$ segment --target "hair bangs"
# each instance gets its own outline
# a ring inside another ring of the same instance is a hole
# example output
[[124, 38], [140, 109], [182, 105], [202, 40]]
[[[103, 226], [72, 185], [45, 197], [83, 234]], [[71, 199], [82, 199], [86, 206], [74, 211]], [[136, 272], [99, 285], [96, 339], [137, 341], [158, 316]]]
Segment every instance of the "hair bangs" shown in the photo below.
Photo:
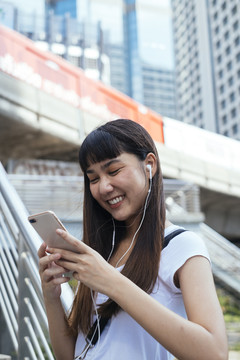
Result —
[[117, 138], [105, 131], [100, 129], [97, 129], [88, 135], [86, 139], [82, 143], [79, 153], [79, 163], [83, 172], [86, 172], [87, 168], [92, 164], [103, 161], [107, 159], [111, 159], [116, 157], [120, 155], [123, 151], [123, 147], [121, 143]]

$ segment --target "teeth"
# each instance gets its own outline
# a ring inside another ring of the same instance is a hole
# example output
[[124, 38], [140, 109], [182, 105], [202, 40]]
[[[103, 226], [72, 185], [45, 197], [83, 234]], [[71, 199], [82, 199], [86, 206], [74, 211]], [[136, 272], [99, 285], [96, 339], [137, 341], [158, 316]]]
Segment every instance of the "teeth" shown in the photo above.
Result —
[[123, 200], [123, 196], [118, 196], [120, 197], [117, 197], [113, 199], [108, 201], [109, 203], [109, 204], [113, 205], [118, 203], [119, 202]]

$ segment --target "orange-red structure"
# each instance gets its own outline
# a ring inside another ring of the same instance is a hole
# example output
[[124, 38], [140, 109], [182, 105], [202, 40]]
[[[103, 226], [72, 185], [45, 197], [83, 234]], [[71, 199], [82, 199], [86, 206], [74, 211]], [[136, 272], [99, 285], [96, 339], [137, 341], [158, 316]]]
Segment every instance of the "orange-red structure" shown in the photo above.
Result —
[[129, 97], [110, 87], [105, 85], [99, 81], [95, 81], [89, 78], [85, 75], [83, 70], [79, 69], [63, 59], [49, 52], [41, 51], [35, 46], [34, 42], [14, 31], [0, 25], [0, 71], [23, 81], [33, 86], [75, 106], [91, 112], [93, 111], [95, 115], [103, 118], [107, 121], [118, 117], [131, 119], [143, 125], [149, 132], [156, 142], [164, 142], [163, 129], [163, 121], [161, 116], [133, 100]]

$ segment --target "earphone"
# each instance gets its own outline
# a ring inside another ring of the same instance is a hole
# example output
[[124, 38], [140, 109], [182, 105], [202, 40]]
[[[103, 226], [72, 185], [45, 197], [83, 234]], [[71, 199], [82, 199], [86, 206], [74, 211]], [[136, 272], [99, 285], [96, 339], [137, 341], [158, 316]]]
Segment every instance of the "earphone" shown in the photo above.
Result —
[[152, 179], [152, 169], [151, 165], [147, 164], [149, 165], [146, 166], [150, 174], [149, 177], [151, 181]]

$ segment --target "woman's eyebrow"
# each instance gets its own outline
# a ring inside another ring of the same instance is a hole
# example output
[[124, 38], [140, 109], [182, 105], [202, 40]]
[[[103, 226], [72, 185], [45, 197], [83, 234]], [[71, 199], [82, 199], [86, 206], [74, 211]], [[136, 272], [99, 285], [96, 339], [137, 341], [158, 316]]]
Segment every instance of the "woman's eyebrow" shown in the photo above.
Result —
[[113, 159], [109, 161], [100, 167], [103, 169], [105, 169], [111, 165], [111, 164], [120, 162], [122, 160], [117, 159]]
[[[113, 159], [109, 161], [100, 167], [103, 169], [104, 169], [108, 168], [111, 164], [117, 163], [121, 161], [120, 159]], [[85, 172], [88, 174], [94, 173], [95, 171], [91, 169], [89, 169]]]

